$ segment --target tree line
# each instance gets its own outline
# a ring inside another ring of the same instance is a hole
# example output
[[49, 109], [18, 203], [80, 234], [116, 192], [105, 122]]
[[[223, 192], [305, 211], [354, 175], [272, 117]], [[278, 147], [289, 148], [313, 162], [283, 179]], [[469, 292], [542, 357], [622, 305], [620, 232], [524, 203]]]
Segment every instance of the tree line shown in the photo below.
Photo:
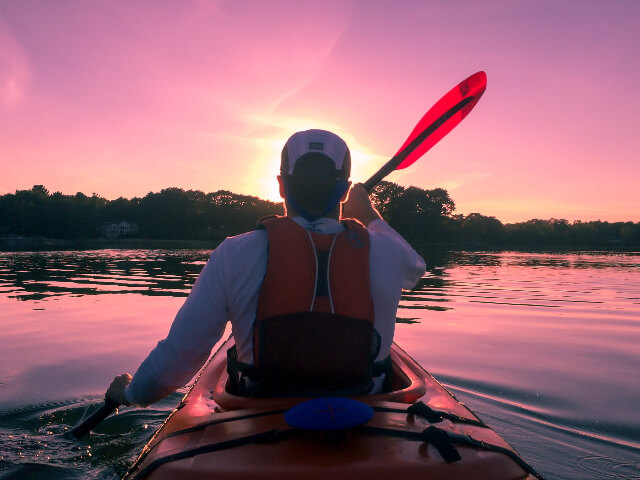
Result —
[[51, 194], [43, 185], [36, 185], [30, 190], [19, 190], [12, 194], [0, 196], [0, 234], [10, 234], [65, 239], [84, 239], [99, 238], [102, 234], [103, 223], [126, 221], [138, 224], [138, 237], [160, 239], [203, 239], [213, 236], [235, 235], [254, 228], [257, 219], [266, 215], [282, 213], [283, 209], [280, 204], [245, 195], [240, 195], [224, 190], [211, 193], [177, 188], [167, 188], [157, 193], [151, 192], [141, 198], [120, 198], [108, 200], [94, 193], [91, 197], [79, 192], [74, 195], [65, 195], [59, 192]]
[[595, 221], [586, 222], [578, 221], [570, 222], [565, 219], [534, 219], [524, 222], [504, 224], [497, 218], [476, 213], [465, 215], [455, 213], [455, 203], [446, 190], [439, 188], [428, 190], [415, 187], [406, 188], [390, 182], [381, 182], [372, 193], [373, 201], [384, 218], [403, 236], [414, 243], [434, 243], [453, 244], [461, 247], [476, 248], [599, 248], [640, 247], [640, 223]]
[[[86, 239], [99, 238], [102, 234], [101, 228], [105, 223], [125, 221], [137, 223], [139, 237], [157, 239], [190, 239], [223, 238], [253, 229], [258, 219], [264, 216], [283, 213], [282, 204], [224, 190], [208, 193], [196, 190], [169, 188], [138, 198], [108, 200], [97, 195], [51, 193], [41, 184], [30, 189], [0, 196], [0, 235], [38, 236], [62, 239]], [[418, 244], [438, 244], [455, 245], [467, 248], [543, 248], [572, 247], [585, 248], [640, 247], [640, 222], [569, 222], [563, 219], [535, 219], [520, 223], [504, 224], [495, 218], [476, 213], [465, 215], [455, 213], [455, 204], [446, 190], [439, 188], [427, 190], [416, 187], [403, 187], [394, 183], [383, 181], [372, 191], [372, 201], [386, 221], [409, 241]]]

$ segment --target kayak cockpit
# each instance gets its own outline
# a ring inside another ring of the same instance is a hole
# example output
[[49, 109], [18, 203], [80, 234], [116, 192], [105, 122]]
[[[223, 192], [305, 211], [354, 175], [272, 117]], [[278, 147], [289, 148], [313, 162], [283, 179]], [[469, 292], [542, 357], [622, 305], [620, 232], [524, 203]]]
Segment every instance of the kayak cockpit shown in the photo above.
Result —
[[156, 433], [128, 474], [126, 480], [189, 478], [194, 479], [266, 479], [299, 478], [323, 480], [400, 477], [404, 479], [438, 478], [443, 480], [490, 478], [496, 480], [532, 480], [540, 478], [502, 438], [479, 419], [394, 343], [391, 353], [393, 365], [390, 391], [351, 398], [366, 403], [373, 414], [368, 422], [332, 432], [311, 431], [286, 421], [287, 412], [307, 398], [253, 398], [236, 395], [229, 391], [225, 351], [234, 343], [231, 337], [211, 359], [179, 406]]
[[[398, 349], [394, 349], [391, 353], [392, 366], [389, 391], [376, 394], [357, 396], [353, 398], [366, 399], [366, 401], [390, 401], [410, 404], [416, 401], [426, 393], [426, 386], [421, 372], [412, 370], [409, 363], [402, 357], [407, 355]], [[293, 405], [300, 403], [304, 398], [298, 397], [256, 398], [233, 394], [231, 383], [225, 367], [221, 370], [217, 369], [210, 379], [211, 383], [205, 382], [212, 386], [211, 393], [212, 398], [222, 411], [252, 408], [267, 408], [271, 405], [281, 406], [285, 403]]]

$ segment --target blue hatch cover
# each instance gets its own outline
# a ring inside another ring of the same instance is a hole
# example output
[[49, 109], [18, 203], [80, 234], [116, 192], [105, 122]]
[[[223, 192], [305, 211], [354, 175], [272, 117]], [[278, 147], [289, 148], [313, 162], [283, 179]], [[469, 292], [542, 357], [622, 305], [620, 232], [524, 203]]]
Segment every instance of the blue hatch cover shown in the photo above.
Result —
[[361, 425], [366, 423], [373, 417], [374, 409], [365, 403], [345, 397], [323, 397], [306, 401], [291, 408], [286, 412], [284, 417], [287, 424], [292, 427], [308, 430], [330, 431], [335, 430], [342, 430]]

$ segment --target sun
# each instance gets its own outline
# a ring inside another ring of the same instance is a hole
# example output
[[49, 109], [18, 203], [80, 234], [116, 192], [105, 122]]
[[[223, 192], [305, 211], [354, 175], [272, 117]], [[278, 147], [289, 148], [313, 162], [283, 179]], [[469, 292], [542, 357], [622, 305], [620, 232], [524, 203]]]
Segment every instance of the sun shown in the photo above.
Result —
[[312, 121], [307, 119], [278, 117], [258, 117], [254, 116], [249, 120], [255, 129], [254, 133], [262, 133], [244, 140], [250, 144], [254, 153], [250, 156], [254, 159], [246, 169], [244, 191], [250, 191], [254, 195], [260, 198], [276, 202], [282, 202], [279, 192], [279, 186], [276, 178], [279, 173], [281, 151], [287, 138], [295, 132], [316, 128], [332, 131], [343, 138], [349, 147], [351, 153], [352, 163], [351, 177], [353, 182], [363, 182], [381, 166], [388, 159], [375, 153], [368, 147], [359, 143], [356, 137], [346, 132], [341, 126], [318, 120]]

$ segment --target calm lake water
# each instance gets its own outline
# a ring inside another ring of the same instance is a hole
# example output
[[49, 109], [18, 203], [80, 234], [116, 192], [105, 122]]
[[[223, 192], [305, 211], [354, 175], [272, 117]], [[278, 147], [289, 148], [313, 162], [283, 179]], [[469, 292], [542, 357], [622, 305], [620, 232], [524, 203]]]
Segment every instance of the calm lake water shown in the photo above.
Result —
[[[526, 460], [549, 479], [640, 479], [640, 254], [608, 254], [593, 252], [574, 254], [504, 253], [446, 253], [428, 259], [428, 272], [416, 290], [405, 294], [399, 311], [396, 341], [520, 452]], [[147, 440], [181, 398], [180, 391], [148, 409], [126, 409], [105, 421], [87, 440], [73, 441], [61, 435], [97, 405], [114, 374], [133, 372], [151, 348], [164, 336], [210, 252], [198, 250], [105, 250], [76, 252], [0, 253], [0, 479], [116, 479], [123, 475]]]

